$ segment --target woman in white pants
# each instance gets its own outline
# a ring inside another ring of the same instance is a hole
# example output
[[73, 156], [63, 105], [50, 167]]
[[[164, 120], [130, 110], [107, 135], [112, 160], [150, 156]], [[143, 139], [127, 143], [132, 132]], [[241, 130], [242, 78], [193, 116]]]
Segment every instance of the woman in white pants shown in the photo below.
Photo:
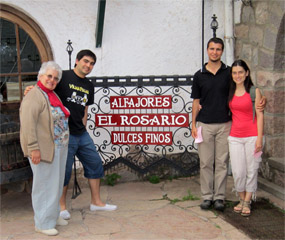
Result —
[[232, 113], [232, 123], [230, 135], [228, 139], [229, 145], [230, 156], [235, 188], [239, 195], [240, 201], [238, 205], [234, 207], [234, 211], [241, 214], [243, 216], [249, 216], [251, 213], [250, 203], [252, 198], [254, 199], [257, 188], [257, 179], [259, 164], [261, 162], [261, 158], [263, 143], [263, 111], [258, 110], [257, 106], [262, 97], [259, 89], [254, 87], [250, 75], [250, 70], [247, 65], [243, 60], [236, 60], [232, 65], [229, 98], [229, 106]]
[[59, 200], [62, 194], [68, 148], [69, 132], [68, 123], [69, 111], [63, 105], [58, 97], [53, 91], [60, 80], [63, 72], [57, 63], [51, 61], [43, 63], [39, 72], [37, 85], [25, 96], [21, 104], [20, 111], [20, 119], [21, 127], [20, 134], [21, 146], [25, 156], [29, 158], [30, 163], [33, 173], [32, 202], [34, 211], [35, 231], [48, 235], [57, 235], [58, 231], [55, 228], [56, 225], [68, 225], [67, 221], [59, 217], [60, 209]]

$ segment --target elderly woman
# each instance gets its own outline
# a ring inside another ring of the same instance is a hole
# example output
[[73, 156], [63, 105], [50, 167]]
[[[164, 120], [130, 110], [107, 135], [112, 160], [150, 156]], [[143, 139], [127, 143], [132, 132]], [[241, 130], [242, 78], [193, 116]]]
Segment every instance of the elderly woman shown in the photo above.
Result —
[[57, 235], [58, 231], [55, 228], [56, 225], [66, 225], [69, 223], [59, 216], [60, 211], [59, 200], [62, 194], [68, 147], [69, 134], [68, 123], [69, 111], [63, 105], [59, 98], [53, 91], [60, 80], [63, 72], [57, 63], [50, 61], [42, 64], [38, 74], [38, 80], [37, 84], [24, 98], [21, 104], [20, 111], [20, 119], [21, 127], [20, 134], [21, 146], [25, 156], [29, 158], [30, 163], [33, 173], [32, 202], [34, 211], [35, 231], [48, 235]]

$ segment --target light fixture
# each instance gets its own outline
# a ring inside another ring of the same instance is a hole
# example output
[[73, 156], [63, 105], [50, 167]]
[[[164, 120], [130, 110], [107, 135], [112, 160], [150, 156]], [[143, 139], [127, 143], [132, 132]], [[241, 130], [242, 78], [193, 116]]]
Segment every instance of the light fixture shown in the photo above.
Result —
[[241, 0], [244, 5], [247, 6], [251, 6], [252, 8], [252, 1], [250, 0]]
[[73, 51], [72, 42], [69, 40], [68, 39], [66, 51], [68, 52], [69, 58], [69, 69], [71, 69], [71, 55]]
[[217, 19], [216, 15], [214, 14], [213, 13], [212, 20], [212, 21], [210, 25], [212, 30], [213, 30], [213, 37], [216, 38], [216, 31], [218, 28], [218, 23], [216, 19]]

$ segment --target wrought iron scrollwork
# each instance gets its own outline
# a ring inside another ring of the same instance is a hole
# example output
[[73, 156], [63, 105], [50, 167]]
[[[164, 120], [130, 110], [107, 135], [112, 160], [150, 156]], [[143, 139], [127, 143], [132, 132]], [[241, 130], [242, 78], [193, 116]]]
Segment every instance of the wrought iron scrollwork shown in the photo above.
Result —
[[[91, 79], [95, 87], [95, 103], [90, 108], [88, 116], [88, 130], [93, 138], [97, 150], [101, 157], [106, 170], [115, 167], [116, 165], [123, 164], [140, 174], [148, 174], [156, 168], [163, 166], [170, 167], [180, 175], [188, 176], [197, 174], [199, 170], [199, 158], [197, 154], [197, 148], [191, 135], [191, 121], [187, 127], [126, 127], [96, 127], [95, 114], [127, 114], [149, 113], [153, 114], [168, 113], [173, 113], [178, 114], [185, 113], [189, 114], [189, 120], [192, 109], [191, 89], [193, 80], [193, 76], [151, 76], [149, 77], [141, 76], [139, 77], [95, 77]], [[172, 109], [111, 109], [110, 104], [110, 96], [163, 96], [166, 95], [172, 95]], [[172, 132], [172, 145], [121, 144], [113, 145], [111, 139], [111, 131], [135, 131], [137, 132], [146, 131], [152, 132], [161, 131], [168, 131]]]

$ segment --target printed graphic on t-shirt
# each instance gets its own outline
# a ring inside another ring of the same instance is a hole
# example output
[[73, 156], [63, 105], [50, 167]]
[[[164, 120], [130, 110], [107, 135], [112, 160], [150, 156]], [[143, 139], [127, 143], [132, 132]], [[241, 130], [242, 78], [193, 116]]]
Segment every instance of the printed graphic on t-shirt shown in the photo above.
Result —
[[[79, 104], [85, 107], [87, 102], [88, 102], [87, 94], [89, 94], [89, 90], [87, 90], [81, 87], [76, 86], [73, 84], [69, 84], [70, 89], [76, 90], [72, 92], [71, 96], [67, 98], [67, 99], [68, 102], [72, 102], [78, 104]], [[84, 96], [83, 97], [77, 94], [79, 92], [83, 92], [84, 94]]]
[[84, 97], [80, 96], [78, 96], [76, 92], [73, 92], [70, 98], [69, 96], [67, 99], [68, 102], [73, 102], [79, 104], [83, 106], [85, 106], [88, 100], [87, 96], [88, 95], [84, 94]]

